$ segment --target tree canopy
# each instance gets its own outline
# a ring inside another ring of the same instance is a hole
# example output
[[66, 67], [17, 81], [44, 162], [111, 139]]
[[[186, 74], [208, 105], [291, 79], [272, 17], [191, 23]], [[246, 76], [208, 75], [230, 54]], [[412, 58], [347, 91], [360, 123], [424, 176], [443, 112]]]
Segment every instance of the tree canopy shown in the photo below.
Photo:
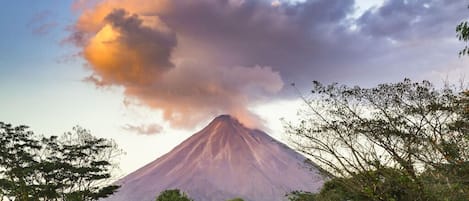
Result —
[[119, 187], [108, 183], [112, 176], [111, 172], [115, 167], [114, 159], [123, 153], [112, 140], [97, 138], [91, 135], [89, 131], [80, 127], [75, 127], [72, 132], [68, 132], [61, 136], [41, 137], [28, 130], [27, 126], [14, 126], [0, 122], [0, 200], [29, 201], [52, 200], [82, 201], [95, 200], [109, 196]]
[[156, 201], [193, 201], [192, 199], [188, 197], [185, 193], [182, 192], [178, 189], [171, 189], [161, 192], [160, 194], [156, 199]]
[[307, 108], [304, 112], [303, 120], [297, 124], [290, 123], [286, 125], [292, 144], [301, 152], [307, 155], [311, 160], [329, 173], [331, 179], [317, 196], [318, 200], [345, 200], [331, 198], [348, 195], [347, 200], [444, 200], [442, 196], [450, 200], [469, 197], [469, 92], [450, 86], [437, 90], [429, 81], [416, 82], [406, 79], [404, 81], [392, 84], [381, 84], [373, 88], [349, 87], [337, 84], [325, 85], [315, 81], [311, 98], [304, 98]]
[[[468, 41], [469, 43], [469, 23], [468, 21], [464, 21], [457, 25], [456, 30], [457, 36], [459, 40], [467, 43]], [[466, 44], [465, 48], [460, 51], [460, 56], [463, 55], [468, 55], [469, 53], [469, 48]]]
[[245, 201], [241, 198], [235, 198], [227, 200], [228, 201]]
[[[156, 199], [156, 201], [193, 201], [193, 199], [189, 197], [186, 193], [183, 192], [178, 189], [169, 189], [160, 193]], [[243, 201], [243, 199], [241, 198], [233, 198], [226, 201]]]

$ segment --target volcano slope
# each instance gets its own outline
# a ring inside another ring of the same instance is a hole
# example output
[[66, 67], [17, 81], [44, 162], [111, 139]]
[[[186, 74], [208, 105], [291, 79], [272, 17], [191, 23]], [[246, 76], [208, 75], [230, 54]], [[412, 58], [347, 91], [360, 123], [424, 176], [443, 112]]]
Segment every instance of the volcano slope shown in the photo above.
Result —
[[183, 142], [168, 153], [134, 172], [126, 176], [116, 183], [122, 186], [115, 194], [105, 200], [110, 201], [154, 201], [156, 196], [161, 192], [167, 189], [179, 189], [187, 194], [196, 201], [223, 201], [231, 198], [240, 197], [247, 201], [275, 201], [286, 200], [285, 194], [294, 190], [317, 192], [324, 183], [324, 178], [314, 166], [304, 162], [306, 158], [279, 142], [260, 130], [247, 128], [234, 118], [228, 115], [223, 115], [216, 118], [206, 127]]

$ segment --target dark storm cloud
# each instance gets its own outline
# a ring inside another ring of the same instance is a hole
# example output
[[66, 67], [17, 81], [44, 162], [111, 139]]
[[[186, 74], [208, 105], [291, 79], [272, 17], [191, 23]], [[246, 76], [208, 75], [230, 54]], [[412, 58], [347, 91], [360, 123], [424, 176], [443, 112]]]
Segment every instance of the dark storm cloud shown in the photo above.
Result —
[[388, 37], [397, 40], [402, 40], [430, 38], [438, 39], [441, 37], [453, 37], [454, 33], [455, 25], [465, 17], [469, 13], [463, 1], [445, 0], [394, 0], [386, 2], [382, 7], [377, 9], [368, 11], [357, 21], [363, 33], [375, 37]]
[[241, 65], [245, 66], [260, 65], [272, 66], [274, 70], [280, 71], [284, 80], [294, 80], [302, 72], [312, 73], [311, 68], [315, 72], [323, 71], [324, 67], [320, 65], [335, 60], [330, 57], [343, 51], [347, 46], [339, 47], [350, 34], [348, 28], [350, 23], [345, 19], [353, 10], [354, 2], [349, 0], [307, 1], [303, 3], [285, 3], [277, 7], [271, 6], [271, 2], [250, 0], [235, 4], [242, 1], [223, 1], [203, 0], [201, 1], [176, 1], [171, 11], [159, 16], [178, 33], [180, 37], [192, 45], [203, 48], [205, 55], [215, 55], [215, 62], [227, 65]]
[[[416, 79], [437, 79], [433, 81], [441, 81], [447, 74], [446, 70], [451, 70], [462, 63], [468, 62], [459, 58], [458, 59], [459, 43], [456, 38], [455, 27], [458, 23], [465, 19], [469, 16], [469, 11], [467, 8], [467, 2], [462, 1], [444, 0], [391, 0], [385, 2], [381, 7], [367, 11], [357, 20], [358, 34], [363, 38], [370, 39], [364, 45], [368, 47], [368, 52], [374, 53], [365, 57], [362, 55], [357, 55], [362, 59], [371, 61], [369, 62], [358, 62], [362, 65], [354, 68], [359, 69], [367, 70], [371, 78], [378, 78], [374, 83], [386, 81], [395, 81], [404, 77], [410, 77]], [[469, 74], [469, 67], [465, 72]]]
[[[441, 62], [457, 58], [457, 49], [454, 45], [455, 38], [454, 26], [468, 14], [466, 3], [458, 1], [413, 0], [389, 0], [376, 9], [367, 11], [356, 20], [350, 17], [355, 11], [354, 1], [332, 0], [313, 0], [297, 3], [286, 3], [273, 7], [270, 1], [249, 0], [243, 1], [223, 1], [203, 0], [195, 2], [175, 1], [171, 11], [159, 15], [183, 40], [182, 49], [185, 43], [203, 49], [203, 55], [192, 54], [200, 58], [210, 57], [211, 61], [226, 65], [241, 65], [245, 66], [260, 65], [270, 66], [281, 73], [282, 79], [286, 82], [296, 82], [304, 88], [311, 80], [333, 81], [365, 79], [375, 83], [388, 77], [387, 81], [409, 77], [447, 65]], [[428, 55], [432, 55], [436, 61], [429, 61]], [[453, 44], [447, 43], [450, 38]], [[452, 47], [454, 52], [448, 52]]]

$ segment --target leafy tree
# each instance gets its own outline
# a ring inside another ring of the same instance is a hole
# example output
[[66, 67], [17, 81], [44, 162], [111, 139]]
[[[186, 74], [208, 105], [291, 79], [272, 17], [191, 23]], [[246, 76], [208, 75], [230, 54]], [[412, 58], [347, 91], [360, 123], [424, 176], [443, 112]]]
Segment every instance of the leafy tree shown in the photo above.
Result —
[[290, 201], [313, 201], [317, 200], [317, 195], [309, 192], [301, 191], [294, 191], [286, 195]]
[[[468, 21], [462, 21], [456, 28], [457, 36], [460, 41], [469, 42], [469, 26]], [[460, 56], [469, 54], [469, 47], [466, 45], [464, 49], [459, 52]]]
[[442, 89], [437, 89], [427, 81], [416, 83], [406, 80], [395, 84], [382, 84], [373, 88], [350, 87], [334, 84], [325, 86], [318, 82], [314, 82], [312, 98], [304, 98], [308, 108], [302, 121], [294, 126], [291, 122], [286, 125], [292, 144], [330, 174], [331, 179], [317, 198], [322, 197], [320, 200], [340, 195], [349, 196], [331, 200], [445, 200], [436, 193], [435, 188], [451, 197], [469, 197], [469, 132], [468, 114], [469, 110], [469, 93], [448, 86]]
[[[307, 192], [296, 191], [289, 194], [289, 199], [292, 201], [337, 201], [341, 200], [360, 201], [372, 201], [376, 200], [397, 201], [403, 200], [404, 201], [408, 200], [410, 201], [415, 199], [414, 196], [418, 193], [414, 191], [418, 189], [411, 180], [410, 182], [408, 177], [404, 175], [403, 171], [389, 168], [385, 168], [374, 171], [360, 173], [351, 177], [345, 178], [337, 177], [332, 179], [325, 183], [325, 184], [319, 193], [315, 194]], [[360, 185], [361, 189], [353, 188], [349, 185]]]
[[95, 200], [106, 197], [114, 192], [119, 187], [114, 185], [105, 185], [111, 177], [111, 172], [115, 165], [111, 161], [122, 153], [114, 141], [101, 138], [97, 138], [91, 135], [89, 131], [80, 127], [75, 127], [72, 132], [68, 132], [58, 138], [54, 136], [42, 140], [46, 144], [45, 149], [48, 154], [44, 163], [45, 173], [44, 177], [53, 181], [55, 180], [54, 184], [59, 184], [60, 188], [56, 191], [62, 199], [71, 200]]
[[113, 141], [92, 136], [88, 130], [78, 127], [60, 137], [56, 136], [46, 137], [35, 136], [33, 132], [27, 130], [27, 126], [14, 126], [0, 122], [0, 187], [1, 199], [25, 201], [52, 200], [77, 200], [81, 201], [94, 200], [106, 197], [114, 192], [118, 186], [108, 184], [112, 170], [115, 166], [113, 160], [122, 153], [122, 152]]
[[40, 186], [36, 184], [36, 178], [37, 168], [40, 163], [40, 159], [38, 155], [39, 151], [41, 148], [39, 141], [32, 138], [33, 133], [25, 130], [28, 128], [25, 126], [12, 127], [14, 126], [0, 122], [0, 191], [4, 197], [14, 197], [19, 200], [32, 200], [38, 198], [34, 196], [35, 192], [39, 190]]
[[156, 199], [156, 201], [194, 201], [188, 197], [185, 193], [180, 193], [182, 192], [178, 189], [169, 189], [171, 190], [166, 190], [160, 193], [160, 194]]
[[227, 200], [228, 201], [245, 201], [241, 198], [235, 198]]

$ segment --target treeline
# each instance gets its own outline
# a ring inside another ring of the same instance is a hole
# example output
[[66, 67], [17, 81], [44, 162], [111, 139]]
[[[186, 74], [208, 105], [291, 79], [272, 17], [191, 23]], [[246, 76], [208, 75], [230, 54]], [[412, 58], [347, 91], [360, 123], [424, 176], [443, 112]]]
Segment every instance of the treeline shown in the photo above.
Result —
[[68, 132], [60, 136], [53, 136], [47, 137], [36, 135], [25, 126], [14, 126], [0, 122], [0, 200], [29, 201], [83, 201], [96, 200], [110, 195], [119, 187], [108, 183], [111, 176], [111, 171], [115, 168], [114, 159], [123, 153], [112, 140], [97, 138], [91, 135], [89, 131], [79, 127], [75, 127], [72, 132]]
[[290, 200], [301, 201], [408, 201], [457, 201], [469, 200], [469, 92], [463, 84], [459, 87], [447, 85], [441, 89], [435, 88], [429, 81], [413, 82], [407, 79], [402, 82], [391, 84], [382, 84], [372, 88], [350, 87], [336, 84], [324, 85], [315, 81], [311, 97], [304, 99], [307, 106], [302, 121], [298, 123], [286, 123], [287, 131], [291, 137], [291, 142], [297, 150], [308, 156], [319, 168], [326, 171], [329, 179], [319, 193], [295, 192], [289, 195]]

